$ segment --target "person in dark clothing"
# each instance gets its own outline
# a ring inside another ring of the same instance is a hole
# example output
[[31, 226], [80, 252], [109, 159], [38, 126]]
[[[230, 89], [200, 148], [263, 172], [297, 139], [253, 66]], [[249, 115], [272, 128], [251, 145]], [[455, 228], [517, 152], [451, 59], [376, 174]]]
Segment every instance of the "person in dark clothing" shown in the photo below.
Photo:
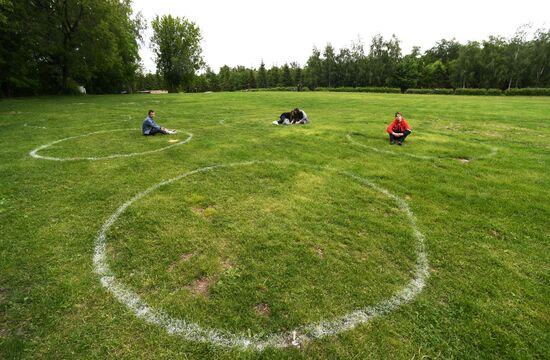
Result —
[[176, 130], [164, 128], [157, 124], [154, 120], [156, 114], [154, 110], [149, 110], [147, 118], [143, 121], [142, 130], [143, 135], [167, 134], [176, 134], [177, 132]]
[[310, 122], [305, 111], [302, 110], [298, 108], [295, 108], [291, 113], [291, 123], [294, 124], [307, 124]]
[[405, 139], [412, 131], [410, 127], [400, 112], [396, 112], [395, 117], [392, 123], [388, 126], [387, 131], [389, 133], [390, 143], [392, 146], [397, 141], [397, 145], [402, 145]]
[[291, 123], [291, 112], [285, 112], [280, 115], [280, 119], [277, 121], [273, 121], [273, 124], [276, 125], [283, 124], [287, 125]]

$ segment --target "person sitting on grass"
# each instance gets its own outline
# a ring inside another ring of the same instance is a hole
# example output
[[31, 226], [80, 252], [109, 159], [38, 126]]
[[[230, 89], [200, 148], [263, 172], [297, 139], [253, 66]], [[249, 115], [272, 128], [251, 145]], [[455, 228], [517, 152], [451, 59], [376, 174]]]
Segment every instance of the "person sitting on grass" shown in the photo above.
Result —
[[306, 114], [303, 110], [296, 108], [291, 112], [291, 123], [294, 124], [307, 124], [310, 122]]
[[412, 131], [410, 127], [400, 112], [395, 112], [395, 118], [392, 123], [388, 126], [387, 131], [389, 134], [390, 140], [390, 144], [393, 145], [397, 141], [397, 145], [402, 145], [405, 139]]
[[291, 112], [285, 112], [280, 115], [280, 119], [277, 121], [276, 121], [271, 122], [275, 125], [283, 124], [288, 125], [291, 123]]
[[148, 115], [145, 119], [143, 123], [142, 128], [143, 135], [154, 135], [159, 133], [162, 134], [175, 134], [178, 132], [173, 129], [169, 129], [162, 127], [155, 122], [154, 118], [156, 114], [154, 110], [149, 110]]

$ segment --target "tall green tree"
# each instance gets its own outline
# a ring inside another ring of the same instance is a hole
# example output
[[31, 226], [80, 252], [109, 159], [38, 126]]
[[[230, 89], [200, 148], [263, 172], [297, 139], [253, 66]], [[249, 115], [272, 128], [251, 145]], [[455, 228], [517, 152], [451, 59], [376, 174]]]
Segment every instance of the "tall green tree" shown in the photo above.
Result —
[[278, 67], [276, 66], [272, 66], [267, 72], [267, 78], [268, 86], [271, 87], [276, 87], [281, 86], [280, 81], [280, 71]]
[[323, 70], [322, 66], [323, 66], [320, 52], [315, 46], [312, 51], [312, 55], [308, 59], [305, 73], [305, 77], [306, 85], [312, 90], [321, 85], [321, 79], [323, 75]]
[[164, 78], [168, 86], [168, 92], [177, 92], [182, 87], [187, 89], [190, 85], [196, 73], [204, 64], [201, 54], [202, 50], [200, 45], [201, 39], [200, 29], [195, 23], [190, 21], [183, 17], [173, 17], [170, 15], [165, 15], [161, 17], [157, 16], [152, 20], [153, 35], [151, 39], [152, 48], [156, 58], [157, 68]]
[[323, 59], [322, 62], [323, 70], [322, 85], [326, 86], [331, 87], [335, 78], [336, 71], [336, 67], [335, 52], [334, 47], [330, 43], [326, 45], [323, 55]]
[[479, 88], [481, 79], [483, 66], [482, 61], [481, 46], [479, 42], [475, 41], [471, 41], [461, 47], [458, 58], [455, 61], [455, 65], [450, 78], [454, 88], [467, 88], [465, 87]]
[[450, 87], [449, 77], [448, 72], [448, 65], [445, 65], [441, 60], [437, 60], [432, 63], [425, 65], [423, 73], [423, 82], [427, 87], [434, 88], [446, 88]]
[[400, 42], [394, 34], [391, 39], [387, 42], [379, 33], [373, 37], [368, 58], [369, 84], [371, 86], [392, 86], [396, 82], [395, 77], [395, 72], [401, 56]]
[[97, 10], [94, 16], [84, 16], [81, 25], [81, 37], [86, 40], [74, 50], [78, 59], [70, 76], [78, 82], [86, 86], [91, 92], [98, 93], [118, 92], [124, 90], [132, 91], [131, 86], [139, 69], [139, 46], [138, 42], [142, 41], [141, 33], [145, 28], [145, 22], [140, 14], [132, 18], [131, 0], [113, 1], [112, 0], [94, 1]]
[[249, 69], [248, 72], [248, 82], [247, 80], [248, 89], [253, 89], [257, 88], [256, 77], [255, 72], [253, 69]]
[[287, 87], [292, 86], [291, 72], [290, 69], [289, 65], [286, 63], [282, 66], [281, 71], [281, 82], [282, 86]]
[[509, 68], [510, 64], [508, 63], [509, 59], [507, 52], [508, 43], [506, 39], [500, 36], [490, 36], [488, 40], [483, 41], [482, 56], [484, 60], [483, 64], [482, 79], [480, 83], [480, 87], [491, 88], [506, 88], [508, 79]]
[[22, 2], [15, 2], [15, 4], [10, 0], [1, 0], [0, 6], [0, 95], [7, 96], [32, 94], [38, 92], [39, 88], [38, 76], [36, 60], [33, 48], [29, 45], [39, 41], [35, 32], [24, 26], [25, 21], [31, 17], [28, 15], [29, 9], [29, 5]]
[[212, 70], [208, 65], [207, 67], [204, 76], [205, 76], [208, 88], [208, 90], [213, 91], [219, 91], [220, 89], [218, 76]]
[[436, 45], [428, 50], [426, 52], [424, 56], [426, 63], [432, 63], [439, 60], [445, 65], [449, 63], [449, 62], [458, 58], [461, 44], [454, 39], [448, 40], [442, 39], [436, 43]]
[[162, 89], [162, 79], [158, 74], [154, 73], [144, 73], [142, 68], [137, 75], [134, 86], [136, 90], [141, 90]]
[[353, 81], [349, 85], [354, 87], [367, 85], [367, 59], [365, 55], [363, 42], [360, 38], [356, 41], [352, 42], [351, 49], [351, 57], [352, 65]]
[[410, 88], [417, 87], [420, 81], [421, 73], [420, 48], [415, 46], [410, 54], [404, 56], [402, 60], [398, 64], [396, 68], [396, 82], [397, 84], [403, 92]]
[[266, 88], [268, 87], [267, 80], [267, 73], [263, 59], [258, 70], [257, 83], [258, 87], [261, 88]]
[[0, 86], [5, 94], [12, 94], [32, 92], [37, 93], [56, 93], [72, 91], [79, 84], [84, 85], [93, 92], [106, 92], [119, 91], [134, 82], [139, 66], [138, 44], [144, 24], [140, 15], [132, 17], [131, 0], [116, 1], [108, 0], [55, 0], [9, 1], [3, 0], [0, 4], [0, 13], [7, 21], [0, 20], [0, 64], [2, 68], [0, 75]]
[[536, 87], [543, 86], [550, 86], [550, 30], [538, 29], [536, 32], [530, 48], [530, 57], [529, 57], [531, 66], [530, 73], [531, 84]]
[[223, 91], [231, 91], [233, 90], [231, 78], [231, 69], [226, 65], [224, 65], [220, 70], [218, 75], [219, 81], [220, 90]]
[[528, 65], [528, 48], [526, 45], [526, 41], [527, 31], [529, 27], [527, 24], [517, 29], [515, 36], [509, 40], [506, 51], [506, 56], [508, 60], [508, 82], [507, 89], [511, 89], [513, 82], [517, 88], [522, 80], [526, 85], [528, 82], [528, 75], [524, 74]]
[[303, 86], [303, 75], [302, 70], [300, 66], [297, 62], [293, 62], [290, 64], [291, 78], [292, 85], [297, 87], [299, 92], [301, 90]]
[[241, 90], [249, 88], [249, 72], [247, 68], [241, 65], [231, 69], [231, 78], [232, 86], [233, 90]]
[[333, 80], [334, 86], [354, 86], [355, 80], [355, 70], [354, 63], [351, 50], [347, 48], [342, 48], [336, 56], [336, 75]]

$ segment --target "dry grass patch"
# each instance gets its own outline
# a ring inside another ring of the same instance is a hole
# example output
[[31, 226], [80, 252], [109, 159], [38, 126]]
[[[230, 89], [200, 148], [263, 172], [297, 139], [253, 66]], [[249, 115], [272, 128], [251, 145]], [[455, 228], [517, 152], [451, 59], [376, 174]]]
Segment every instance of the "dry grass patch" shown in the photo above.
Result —
[[172, 263], [167, 270], [168, 272], [172, 272], [177, 265], [181, 263], [187, 262], [191, 257], [195, 255], [194, 253], [184, 253], [186, 254], [182, 254], [179, 259], [173, 262]]
[[217, 210], [213, 207], [202, 208], [200, 207], [192, 207], [191, 210], [193, 213], [201, 217], [205, 218], [209, 218], [213, 216], [217, 213]]
[[325, 257], [324, 256], [324, 250], [322, 248], [318, 247], [317, 246], [316, 251], [317, 255], [321, 258]]
[[208, 296], [208, 290], [210, 283], [210, 281], [207, 276], [194, 281], [190, 286], [190, 289], [193, 294], [197, 296]]
[[259, 303], [261, 304], [257, 304], [254, 308], [256, 314], [262, 316], [268, 316], [270, 313], [270, 308], [268, 304], [264, 303]]

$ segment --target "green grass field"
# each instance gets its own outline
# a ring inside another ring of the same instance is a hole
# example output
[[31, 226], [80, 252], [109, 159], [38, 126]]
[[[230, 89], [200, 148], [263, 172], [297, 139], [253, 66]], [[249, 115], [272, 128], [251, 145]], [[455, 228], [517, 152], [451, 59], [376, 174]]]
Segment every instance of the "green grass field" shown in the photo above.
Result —
[[[550, 143], [550, 100], [536, 97], [476, 97], [342, 93], [230, 93], [23, 98], [0, 101], [1, 146], [0, 170], [0, 358], [252, 359], [321, 358], [363, 359], [474, 358], [550, 358]], [[423, 239], [430, 270], [423, 289], [410, 300], [354, 328], [316, 339], [310, 328], [326, 322], [337, 322], [358, 309], [377, 308], [417, 278], [420, 252], [418, 235]], [[162, 318], [158, 326], [145, 315], [140, 317], [101, 282], [102, 275], [112, 279]], [[384, 129], [399, 109], [414, 130], [403, 146], [390, 146]], [[284, 349], [215, 345], [219, 334], [260, 342], [282, 333]], [[180, 130], [179, 135], [142, 137], [139, 129], [148, 109], [157, 110], [157, 123]], [[305, 110], [313, 123], [306, 126], [271, 126], [281, 113], [297, 106]], [[198, 326], [213, 342], [188, 340], [193, 334], [169, 333], [164, 326], [173, 320]], [[98, 272], [98, 243], [108, 268]], [[291, 346], [288, 336], [298, 333], [298, 346]]]

